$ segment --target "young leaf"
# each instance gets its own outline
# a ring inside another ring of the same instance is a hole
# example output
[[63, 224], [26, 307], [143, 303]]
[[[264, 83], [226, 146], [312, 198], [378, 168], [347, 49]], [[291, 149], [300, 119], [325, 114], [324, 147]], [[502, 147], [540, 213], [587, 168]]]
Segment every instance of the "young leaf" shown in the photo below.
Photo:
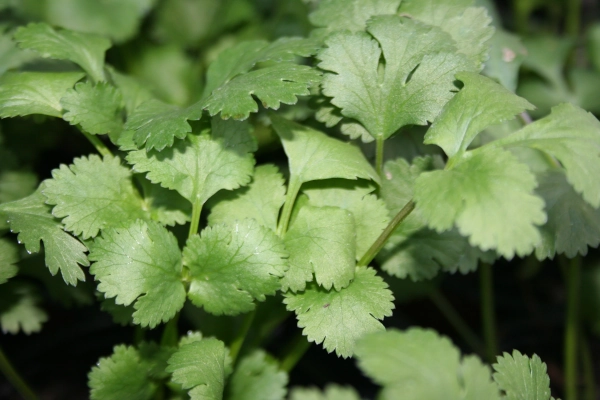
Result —
[[74, 125], [78, 124], [87, 132], [93, 134], [112, 134], [117, 133], [122, 130], [123, 123], [120, 115], [122, 99], [121, 93], [109, 84], [102, 82], [94, 86], [90, 81], [83, 83], [77, 83], [73, 89], [68, 90], [60, 102], [64, 109], [63, 119]]
[[159, 323], [168, 321], [182, 308], [185, 301], [185, 289], [181, 279], [182, 269], [181, 253], [175, 236], [157, 223], [138, 220], [123, 228], [112, 228], [104, 230], [102, 236], [96, 239], [91, 246], [89, 259], [94, 262], [89, 270], [99, 281], [98, 290], [104, 293], [107, 298], [116, 297], [116, 303], [127, 306], [135, 301], [133, 315], [134, 323], [153, 328]]
[[240, 361], [230, 379], [227, 393], [225, 397], [229, 400], [283, 400], [286, 395], [286, 386], [288, 381], [288, 377], [286, 373], [278, 369], [277, 363], [272, 360], [268, 359], [266, 354], [261, 349], [247, 356]]
[[137, 180], [142, 187], [144, 200], [150, 213], [150, 217], [154, 220], [159, 222], [164, 225], [174, 226], [178, 224], [182, 225], [190, 221], [192, 212], [191, 205], [188, 201], [175, 191], [166, 189], [159, 185], [152, 183], [144, 178]]
[[148, 213], [142, 208], [143, 203], [132, 182], [130, 170], [122, 165], [119, 157], [107, 156], [102, 159], [97, 155], [88, 156], [74, 159], [74, 163], [68, 167], [63, 165], [53, 171], [53, 179], [47, 181], [42, 193], [46, 196], [48, 204], [55, 205], [52, 212], [55, 217], [62, 218], [66, 229], [86, 239], [95, 237], [101, 229], [112, 227], [121, 227], [138, 218], [148, 218]]
[[8, 280], [16, 275], [18, 271], [16, 264], [19, 260], [18, 247], [14, 243], [9, 240], [5, 238], [0, 238], [0, 284], [5, 284]]
[[42, 57], [72, 61], [80, 66], [95, 81], [105, 81], [104, 69], [104, 55], [106, 50], [111, 47], [110, 41], [103, 37], [91, 34], [71, 31], [69, 30], [56, 30], [45, 23], [31, 23], [24, 27], [20, 27], [16, 32], [14, 36], [20, 47], [26, 49], [31, 49], [37, 51]]
[[60, 268], [62, 276], [66, 283], [75, 286], [78, 280], [85, 281], [85, 276], [79, 265], [88, 266], [89, 262], [85, 254], [87, 248], [75, 238], [65, 232], [62, 225], [51, 213], [51, 207], [45, 204], [45, 198], [41, 193], [47, 186], [44, 180], [36, 192], [29, 196], [20, 200], [0, 205], [0, 214], [5, 215], [12, 231], [19, 234], [17, 238], [25, 247], [28, 252], [35, 253], [40, 252], [40, 240], [44, 242], [45, 260], [51, 274], [55, 275]]
[[536, 354], [531, 358], [521, 354], [518, 350], [514, 350], [512, 356], [505, 352], [502, 356], [498, 356], [497, 363], [493, 365], [495, 372], [493, 377], [500, 389], [506, 393], [506, 400], [518, 400], [525, 399], [546, 400], [550, 399], [550, 381], [546, 371], [546, 366]]
[[47, 321], [48, 317], [45, 311], [38, 307], [39, 297], [31, 286], [25, 285], [20, 282], [10, 282], [3, 285], [0, 297], [0, 326], [4, 334], [8, 333], [15, 334], [22, 332], [28, 335], [40, 331], [43, 323]]
[[73, 85], [85, 75], [79, 72], [15, 72], [7, 73], [0, 78], [0, 114], [2, 118], [35, 114], [40, 114], [62, 118], [62, 107], [60, 100]]
[[256, 144], [249, 132], [250, 127], [246, 122], [226, 121], [213, 117], [212, 124], [212, 131], [210, 135], [206, 133], [188, 135], [186, 139], [179, 141], [172, 147], [161, 152], [141, 150], [130, 152], [127, 157], [127, 161], [134, 165], [135, 172], [149, 172], [146, 176], [152, 183], [159, 183], [166, 188], [178, 191], [181, 195], [192, 203], [197, 202], [203, 203], [220, 189], [232, 190], [248, 183], [253, 170], [254, 160], [250, 153], [256, 149]]
[[373, 180], [379, 182], [377, 173], [357, 147], [330, 137], [321, 132], [287, 120], [271, 113], [271, 119], [274, 129], [280, 137], [289, 162], [290, 175], [302, 183], [314, 180], [334, 178], [355, 179], [360, 178]]
[[273, 295], [280, 287], [279, 279], [287, 268], [286, 258], [288, 254], [278, 236], [266, 227], [261, 226], [254, 220], [247, 219], [230, 225], [217, 225], [205, 229], [200, 236], [196, 235], [189, 239], [183, 253], [184, 264], [188, 267], [191, 281], [188, 296], [194, 304], [213, 314], [234, 315], [252, 310], [255, 306], [253, 300], [264, 301], [266, 295]]
[[281, 282], [282, 290], [290, 290], [295, 291], [304, 290], [307, 282], [312, 281], [314, 275], [316, 283], [329, 291], [333, 286], [337, 291], [347, 286], [355, 275], [356, 255], [356, 236], [353, 216], [349, 211], [334, 207], [316, 207], [307, 205], [301, 208], [295, 220], [286, 234], [284, 239], [286, 248], [290, 254], [289, 263], [290, 267]]
[[[388, 138], [401, 127], [409, 124], [424, 125], [435, 118], [443, 106], [454, 94], [454, 74], [459, 71], [478, 69], [473, 62], [456, 53], [452, 38], [439, 28], [423, 24], [417, 21], [397, 16], [379, 16], [369, 21], [367, 30], [372, 36], [362, 32], [352, 33], [345, 32], [334, 34], [326, 41], [328, 47], [319, 54], [321, 69], [328, 71], [323, 80], [323, 94], [332, 98], [331, 103], [340, 108], [343, 115], [359, 121], [374, 138]], [[379, 66], [382, 53], [385, 60], [385, 66]]]
[[528, 101], [517, 96], [489, 78], [469, 72], [456, 73], [456, 78], [463, 82], [464, 86], [457, 95], [448, 102], [440, 115], [425, 135], [425, 143], [439, 145], [449, 157], [465, 152], [475, 137], [488, 126], [495, 125], [506, 120], [511, 119], [517, 114], [535, 108]]
[[323, 393], [319, 389], [313, 388], [295, 388], [291, 391], [290, 400], [360, 400], [360, 397], [356, 390], [350, 387], [345, 387], [334, 384], [328, 384]]
[[168, 361], [167, 372], [171, 372], [173, 381], [182, 385], [183, 389], [191, 389], [188, 393], [192, 400], [222, 400], [225, 381], [231, 370], [231, 360], [229, 356], [229, 352], [222, 342], [214, 338], [210, 338], [181, 345]]
[[385, 330], [379, 320], [391, 315], [394, 308], [393, 296], [386, 283], [376, 275], [375, 270], [371, 268], [357, 268], [354, 279], [349, 286], [339, 291], [333, 290], [327, 291], [313, 283], [309, 284], [306, 290], [301, 293], [286, 292], [284, 301], [289, 311], [295, 311], [298, 319], [298, 326], [303, 329], [303, 333], [310, 342], [323, 343], [324, 348], [329, 352], [335, 351], [337, 355], [346, 358], [351, 356], [354, 352], [356, 341], [365, 334]]
[[261, 165], [256, 168], [253, 177], [253, 181], [246, 187], [238, 189], [232, 192], [226, 192], [219, 196], [218, 202], [212, 209], [208, 219], [210, 225], [214, 225], [223, 223], [230, 224], [237, 220], [242, 220], [248, 218], [253, 218], [260, 224], [274, 231], [276, 228], [279, 211], [285, 200], [285, 190], [283, 177], [279, 172], [276, 166], [272, 165]]

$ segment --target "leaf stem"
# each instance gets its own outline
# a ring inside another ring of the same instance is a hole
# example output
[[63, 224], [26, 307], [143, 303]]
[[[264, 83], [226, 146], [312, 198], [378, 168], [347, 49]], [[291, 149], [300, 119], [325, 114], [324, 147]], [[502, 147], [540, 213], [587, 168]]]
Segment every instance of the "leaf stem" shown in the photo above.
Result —
[[163, 330], [160, 342], [161, 346], [176, 346], [179, 340], [178, 323], [180, 313], [178, 312], [172, 319], [167, 322]]
[[497, 332], [494, 300], [493, 279], [492, 267], [490, 264], [481, 262], [479, 267], [481, 299], [481, 313], [483, 333], [485, 345], [485, 357], [490, 364], [496, 361], [496, 357], [499, 352], [498, 347]]
[[193, 204], [193, 206], [188, 239], [194, 235], [198, 233], [201, 213], [203, 204], [200, 199], [196, 199]]
[[583, 376], [585, 384], [585, 390], [583, 398], [586, 400], [596, 400], [596, 386], [594, 374], [594, 364], [591, 356], [591, 352], [587, 338], [582, 334], [580, 337], [580, 353], [582, 358], [583, 372]]
[[396, 228], [408, 217], [415, 207], [415, 202], [411, 199], [400, 211], [388, 225], [377, 239], [367, 251], [360, 259], [357, 265], [361, 267], [365, 267], [370, 263], [383, 247]]
[[375, 160], [377, 174], [378, 174], [381, 178], [383, 169], [384, 147], [384, 138], [381, 136], [377, 136], [376, 139], [376, 162]]
[[294, 204], [300, 189], [302, 183], [295, 177], [291, 175], [288, 185], [285, 202], [282, 211], [277, 229], [277, 234], [281, 237], [286, 233], [290, 220], [293, 209]]
[[12, 365], [10, 361], [6, 356], [0, 347], [0, 370], [6, 378], [25, 400], [36, 400], [39, 398], [37, 396], [18, 373]]
[[565, 400], [576, 400], [578, 396], [577, 389], [577, 364], [579, 320], [579, 304], [580, 282], [581, 260], [579, 255], [570, 261], [569, 266], [565, 271], [567, 284], [567, 302], [564, 343], [565, 395]]
[[430, 300], [432, 301], [464, 341], [466, 343], [470, 346], [472, 350], [480, 354], [482, 354], [484, 347], [483, 343], [477, 335], [468, 325], [444, 295], [436, 288], [432, 288], [428, 295]]
[[294, 338], [280, 364], [280, 368], [281, 370], [289, 373], [296, 365], [310, 347], [312, 343], [305, 337], [300, 334]]
[[109, 148], [95, 135], [93, 135], [81, 129], [80, 130], [81, 132], [96, 149], [102, 156], [111, 156], [113, 155]]
[[238, 333], [229, 347], [230, 347], [230, 354], [233, 366], [235, 364], [238, 356], [248, 333], [256, 315], [256, 307], [254, 310], [246, 314], [243, 321], [242, 326]]

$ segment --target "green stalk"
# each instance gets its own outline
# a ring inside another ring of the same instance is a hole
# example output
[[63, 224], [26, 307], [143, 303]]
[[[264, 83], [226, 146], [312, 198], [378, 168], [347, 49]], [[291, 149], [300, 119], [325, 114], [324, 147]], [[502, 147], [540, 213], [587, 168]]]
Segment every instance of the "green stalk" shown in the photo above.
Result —
[[363, 267], [367, 266], [370, 263], [383, 247], [396, 228], [408, 217], [415, 207], [415, 202], [411, 199], [400, 211], [388, 225], [378, 238], [361, 258], [357, 265]]
[[579, 303], [581, 263], [580, 257], [576, 257], [571, 260], [569, 267], [566, 271], [567, 289], [567, 303], [565, 329], [564, 347], [565, 391], [565, 400], [576, 400], [578, 396], [577, 389], [577, 357], [578, 347]]
[[376, 171], [377, 173], [381, 178], [383, 169], [384, 147], [384, 138], [380, 136], [377, 136], [376, 139]]
[[24, 400], [37, 400], [38, 398], [31, 388], [27, 384], [14, 368], [0, 347], [0, 372], [5, 376], [7, 380], [19, 393]]
[[480, 263], [479, 269], [480, 275], [481, 305], [481, 315], [483, 327], [483, 331], [485, 346], [485, 356], [488, 362], [492, 363], [496, 361], [496, 356], [499, 352], [497, 334], [494, 299], [493, 281], [492, 266], [487, 263]]
[[300, 334], [301, 335], [296, 336], [290, 346], [286, 354], [283, 358], [280, 364], [280, 368], [281, 370], [289, 373], [295, 366], [298, 362], [304, 355], [311, 345], [307, 338]]
[[190, 227], [188, 237], [188, 239], [192, 237], [194, 235], [198, 233], [201, 213], [203, 205], [203, 203], [198, 199], [196, 199], [193, 204], [193, 206]]
[[592, 359], [588, 340], [584, 335], [580, 335], [580, 344], [583, 369], [583, 376], [585, 384], [584, 400], [596, 400], [596, 387], [594, 373], [594, 364]]
[[233, 366], [234, 365], [247, 335], [254, 320], [256, 313], [256, 308], [251, 312], [246, 314], [241, 328], [231, 344], [230, 345], [230, 354]]
[[574, 38], [578, 38], [580, 31], [581, 9], [581, 0], [568, 0], [566, 3], [567, 8], [565, 26], [566, 33], [570, 36]]
[[102, 156], [111, 156], [113, 155], [109, 148], [95, 135], [93, 135], [83, 130], [80, 130], [82, 133], [88, 140], [96, 149]]
[[475, 352], [481, 354], [483, 353], [484, 347], [480, 339], [462, 318], [460, 315], [447, 299], [437, 288], [433, 288], [428, 295], [430, 299], [436, 306], [461, 337], [471, 348]]
[[169, 346], [167, 347], [177, 346], [178, 340], [179, 342], [178, 323], [180, 314], [179, 312], [169, 321], [168, 321], [163, 330], [160, 342], [161, 346]]
[[277, 234], [281, 237], [286, 233], [290, 220], [294, 205], [300, 189], [302, 183], [296, 178], [297, 177], [292, 176], [289, 181], [285, 201], [277, 229]]

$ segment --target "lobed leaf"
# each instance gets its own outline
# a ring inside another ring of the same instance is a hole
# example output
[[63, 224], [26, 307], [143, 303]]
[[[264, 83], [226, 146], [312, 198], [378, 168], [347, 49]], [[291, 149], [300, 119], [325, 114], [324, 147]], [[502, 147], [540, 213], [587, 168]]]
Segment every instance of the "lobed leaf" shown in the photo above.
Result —
[[146, 205], [145, 209], [148, 209], [152, 220], [159, 222], [164, 225], [172, 226], [177, 225], [183, 225], [191, 220], [192, 207], [188, 201], [175, 191], [166, 189], [159, 185], [152, 183], [146, 179], [142, 178], [138, 181], [142, 187], [144, 200]]
[[493, 365], [495, 371], [493, 377], [500, 389], [506, 393], [506, 400], [550, 400], [550, 381], [546, 372], [547, 367], [536, 354], [531, 358], [521, 354], [518, 350], [513, 350], [512, 355], [505, 352], [502, 356], [498, 356], [497, 363]]
[[19, 282], [10, 282], [3, 285], [0, 297], [0, 326], [4, 334], [17, 334], [22, 332], [27, 335], [41, 331], [42, 324], [48, 320], [48, 316], [44, 310], [39, 307], [40, 297], [35, 291], [33, 287]]
[[266, 400], [283, 400], [287, 392], [286, 386], [288, 381], [287, 373], [279, 370], [278, 365], [274, 360], [270, 360], [261, 349], [241, 359], [230, 379], [226, 397], [229, 400], [253, 400], [257, 399]]
[[401, 0], [323, 0], [319, 2], [317, 9], [309, 15], [309, 19], [312, 24], [318, 27], [324, 28], [326, 32], [348, 30], [353, 32], [364, 30], [369, 19], [376, 16], [381, 15], [396, 14]]

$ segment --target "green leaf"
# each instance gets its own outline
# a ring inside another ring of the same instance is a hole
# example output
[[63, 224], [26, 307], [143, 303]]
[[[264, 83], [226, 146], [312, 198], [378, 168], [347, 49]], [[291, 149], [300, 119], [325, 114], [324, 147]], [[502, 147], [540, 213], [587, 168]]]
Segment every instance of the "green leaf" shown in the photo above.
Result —
[[96, 292], [98, 300], [101, 301], [100, 308], [111, 315], [113, 323], [123, 326], [133, 325], [134, 324], [132, 315], [135, 311], [133, 305], [125, 306], [117, 304], [115, 298], [104, 298], [104, 293]]
[[46, 185], [42, 193], [46, 196], [48, 204], [54, 205], [52, 213], [56, 218], [62, 218], [66, 229], [85, 239], [96, 237], [100, 230], [110, 227], [121, 227], [138, 218], [147, 218], [147, 212], [142, 208], [143, 203], [131, 180], [131, 171], [121, 164], [120, 158], [112, 156], [106, 156], [102, 159], [96, 154], [88, 157], [75, 158], [73, 164], [69, 166], [63, 165], [52, 171], [53, 179], [46, 181]]
[[185, 290], [182, 281], [182, 266], [181, 253], [175, 236], [158, 223], [138, 220], [123, 228], [112, 228], [104, 230], [102, 236], [96, 239], [91, 246], [89, 259], [94, 262], [89, 270], [99, 282], [98, 289], [108, 298], [116, 297], [116, 303], [127, 306], [134, 302], [135, 311], [133, 315], [134, 323], [153, 328], [159, 323], [168, 321], [182, 308], [185, 301]]
[[378, 321], [387, 316], [391, 316], [394, 308], [392, 292], [387, 289], [387, 284], [376, 273], [373, 268], [357, 268], [354, 279], [349, 286], [339, 291], [333, 290], [327, 291], [313, 283], [309, 284], [305, 292], [299, 293], [286, 292], [284, 301], [289, 311], [295, 311], [298, 319], [298, 326], [303, 329], [303, 333], [310, 342], [323, 343], [324, 348], [329, 352], [335, 351], [337, 355], [346, 358], [351, 356], [354, 352], [356, 341], [365, 334], [385, 330], [384, 326]]
[[218, 315], [234, 315], [252, 310], [255, 306], [253, 300], [264, 301], [266, 295], [273, 295], [280, 287], [279, 279], [288, 267], [285, 259], [288, 255], [281, 240], [269, 229], [260, 225], [254, 220], [247, 219], [230, 225], [218, 225], [206, 228], [200, 236], [196, 235], [190, 238], [183, 252], [184, 264], [188, 267], [191, 280], [188, 296], [193, 303], [199, 307], [203, 307], [210, 313]]
[[253, 177], [253, 181], [246, 187], [238, 189], [232, 192], [225, 192], [218, 197], [218, 202], [212, 208], [208, 220], [210, 225], [223, 224], [221, 223], [231, 224], [236, 220], [240, 221], [247, 218], [253, 218], [260, 224], [274, 231], [276, 228], [279, 211], [285, 200], [285, 193], [284, 180], [277, 167], [273, 165], [261, 165], [256, 168]]
[[317, 284], [328, 290], [333, 287], [337, 290], [347, 286], [354, 276], [356, 261], [356, 237], [354, 219], [351, 212], [337, 207], [316, 207], [307, 205], [301, 208], [295, 220], [286, 234], [284, 239], [286, 248], [290, 254], [289, 263], [290, 267], [281, 282], [282, 290], [290, 290], [295, 291], [304, 290], [306, 283], [313, 280], [313, 273]]
[[498, 81], [502, 85], [512, 92], [516, 92], [519, 70], [524, 59], [527, 53], [526, 49], [522, 43], [520, 37], [502, 29], [497, 28], [491, 39], [490, 44], [489, 58], [486, 63], [483, 72], [487, 76]]
[[356, 390], [350, 387], [345, 387], [334, 384], [328, 384], [323, 392], [315, 388], [294, 388], [291, 392], [290, 400], [360, 400], [360, 397]]
[[13, 35], [7, 26], [0, 26], [0, 75], [2, 75], [8, 70], [19, 67], [24, 64], [35, 59], [36, 53], [25, 50], [19, 49], [13, 39]]
[[458, 94], [447, 103], [441, 114], [427, 132], [425, 139], [425, 144], [435, 144], [443, 148], [448, 157], [465, 152], [475, 137], [488, 126], [495, 125], [511, 118], [525, 110], [530, 110], [535, 107], [524, 99], [517, 96], [489, 78], [471, 72], [462, 72], [455, 75], [458, 79], [463, 82], [464, 86]]
[[409, 400], [428, 399], [465, 399], [474, 400], [481, 399], [500, 400], [498, 389], [492, 381], [490, 368], [486, 366], [475, 356], [461, 358], [458, 350], [447, 338], [440, 336], [435, 331], [418, 328], [412, 328], [403, 332], [393, 329], [368, 335], [359, 341], [356, 347], [356, 355], [360, 369], [373, 380], [384, 387], [380, 397], [385, 400], [401, 398]]
[[152, 183], [159, 183], [166, 188], [178, 191], [181, 195], [192, 203], [197, 202], [202, 204], [220, 189], [232, 190], [249, 183], [253, 170], [254, 159], [250, 153], [256, 149], [256, 144], [250, 133], [250, 127], [246, 122], [226, 121], [213, 117], [211, 134], [204, 132], [200, 134], [189, 134], [185, 140], [179, 141], [172, 147], [161, 152], [141, 150], [130, 152], [127, 157], [127, 161], [134, 165], [135, 172], [149, 172], [146, 176]]
[[104, 69], [104, 56], [107, 49], [111, 47], [110, 41], [103, 37], [95, 35], [67, 30], [56, 30], [46, 23], [31, 23], [16, 30], [14, 37], [21, 48], [35, 50], [43, 57], [71, 61], [79, 65], [94, 81], [105, 81]]
[[550, 381], [546, 372], [547, 370], [546, 364], [536, 355], [531, 358], [521, 354], [518, 350], [513, 350], [512, 356], [505, 352], [502, 356], [498, 356], [497, 363], [493, 365], [495, 372], [492, 376], [498, 385], [506, 394], [506, 400], [548, 400], [550, 397]]
[[37, 306], [40, 301], [39, 297], [32, 286], [26, 285], [20, 282], [10, 282], [3, 285], [0, 297], [0, 325], [3, 333], [17, 334], [22, 332], [28, 335], [40, 331], [43, 323], [47, 321], [48, 317], [45, 311]]
[[560, 88], [565, 84], [563, 74], [564, 66], [567, 58], [574, 44], [573, 39], [564, 36], [560, 38], [556, 36], [533, 36], [524, 38], [523, 43], [528, 52], [523, 62], [523, 66], [530, 70], [534, 71], [549, 82], [556, 88]]
[[114, 346], [113, 354], [109, 357], [101, 358], [95, 367], [94, 366], [88, 375], [89, 385], [91, 389], [90, 396], [91, 400], [108, 400], [118, 398], [122, 399], [141, 400], [151, 400], [159, 386], [149, 378], [149, 374], [151, 366], [147, 360], [143, 359], [138, 351], [134, 347], [122, 345]]
[[4, 172], [0, 172], [0, 204], [20, 199], [29, 195], [35, 190], [38, 182], [36, 175], [30, 172], [20, 171], [8, 171]]
[[576, 193], [567, 181], [563, 171], [549, 171], [538, 178], [539, 186], [536, 191], [539, 196], [543, 198], [546, 206], [546, 212], [548, 216], [548, 222], [540, 228], [542, 236], [542, 241], [536, 249], [536, 255], [538, 259], [553, 258], [556, 253], [565, 254], [568, 258], [572, 258], [579, 254], [585, 256], [588, 251], [588, 246], [595, 248], [600, 244], [600, 210], [594, 208], [584, 201], [580, 194]]
[[[423, 24], [417, 21], [397, 16], [373, 17], [368, 24], [368, 31], [372, 36], [362, 32], [352, 33], [344, 32], [333, 34], [326, 42], [328, 47], [319, 54], [321, 69], [328, 71], [323, 78], [323, 94], [332, 98], [331, 103], [340, 108], [343, 115], [359, 121], [374, 138], [388, 138], [404, 125], [424, 125], [435, 118], [445, 103], [455, 94], [454, 75], [458, 71], [478, 69], [475, 65], [463, 55], [457, 54], [451, 37], [439, 28]], [[382, 51], [385, 64], [380, 66]]]
[[355, 179], [360, 178], [369, 179], [379, 182], [377, 173], [357, 147], [330, 137], [321, 132], [271, 114], [271, 119], [274, 128], [280, 137], [289, 162], [290, 175], [301, 183], [316, 180], [334, 178]]
[[286, 373], [279, 370], [277, 362], [268, 358], [268, 357], [262, 350], [258, 350], [242, 359], [230, 379], [229, 385], [226, 397], [229, 400], [283, 400], [287, 392], [286, 386], [288, 381], [288, 377]]
[[18, 271], [16, 264], [19, 260], [18, 247], [14, 243], [9, 240], [5, 238], [0, 238], [0, 284], [5, 284], [8, 280], [16, 275]]
[[171, 357], [168, 361], [169, 366], [166, 372], [171, 372], [173, 381], [182, 385], [183, 389], [191, 389], [188, 393], [192, 400], [222, 400], [225, 380], [231, 369], [231, 360], [229, 356], [229, 352], [222, 342], [214, 338], [207, 338], [182, 345]]
[[495, 141], [493, 146], [522, 146], [540, 150], [556, 158], [566, 170], [566, 175], [568, 180], [578, 193], [582, 194], [584, 200], [596, 208], [600, 207], [600, 186], [589, 176], [600, 176], [600, 122], [590, 113], [570, 104], [562, 104], [553, 108], [550, 115], [526, 126], [508, 137]]
[[280, 63], [275, 65], [256, 70], [236, 77], [213, 91], [211, 95], [203, 102], [203, 107], [213, 116], [221, 112], [221, 117], [225, 119], [232, 118], [240, 120], [248, 119], [250, 112], [258, 112], [258, 105], [252, 96], [260, 100], [263, 108], [279, 109], [281, 103], [290, 105], [298, 103], [297, 96], [310, 95], [309, 88], [320, 81], [321, 73], [308, 66], [285, 63]]
[[[422, 173], [415, 181], [415, 200], [429, 226], [441, 233], [455, 225], [461, 234], [469, 237], [470, 244], [485, 250], [494, 249], [509, 260], [516, 254], [522, 256], [529, 254], [542, 238], [535, 226], [546, 222], [546, 216], [543, 211], [544, 201], [532, 193], [536, 183], [535, 177], [526, 165], [519, 162], [511, 153], [498, 149], [481, 148], [467, 153], [462, 157], [449, 169]], [[440, 208], [440, 199], [443, 199], [444, 206]]]
[[326, 32], [338, 31], [340, 30], [361, 31], [365, 29], [367, 21], [371, 18], [378, 15], [396, 14], [402, 0], [321, 0], [316, 10], [309, 15], [310, 22], [315, 26], [325, 28]]
[[62, 118], [62, 107], [60, 100], [73, 85], [83, 77], [84, 73], [74, 72], [16, 72], [14, 73], [7, 73], [0, 78], [0, 114], [2, 118], [35, 114], [41, 114]]
[[312, 182], [304, 186], [303, 191], [310, 198], [310, 204], [319, 207], [329, 206], [342, 208], [351, 212], [353, 217], [356, 231], [356, 259], [359, 260], [380, 235], [389, 222], [388, 212], [384, 202], [371, 193], [374, 189], [373, 187], [343, 180], [324, 181]]
[[10, 226], [12, 232], [19, 233], [17, 240], [24, 244], [27, 251], [31, 253], [36, 253], [40, 251], [40, 240], [44, 242], [45, 260], [51, 274], [55, 275], [60, 269], [62, 276], [66, 283], [75, 286], [78, 280], [85, 281], [85, 276], [79, 265], [88, 266], [89, 262], [85, 254], [87, 248], [74, 237], [64, 231], [63, 226], [51, 213], [51, 208], [45, 204], [45, 197], [41, 194], [47, 184], [44, 180], [36, 192], [29, 196], [20, 200], [0, 205], [0, 214], [4, 215]]
[[174, 226], [178, 224], [182, 225], [190, 221], [192, 211], [191, 204], [176, 191], [166, 189], [157, 184], [153, 184], [146, 179], [141, 177], [138, 181], [142, 187], [144, 200], [150, 213], [150, 217], [154, 220], [159, 222], [164, 225]]
[[112, 86], [104, 82], [94, 85], [90, 81], [83, 83], [77, 83], [73, 89], [68, 90], [60, 102], [64, 109], [63, 119], [67, 121], [72, 125], [80, 125], [87, 132], [93, 134], [112, 134], [120, 132], [122, 129], [123, 123], [120, 116], [122, 97], [119, 91]]
[[154, 98], [150, 89], [142, 82], [134, 77], [123, 74], [111, 68], [109, 68], [110, 74], [112, 80], [122, 95], [123, 104], [130, 118], [134, 110], [141, 104]]

